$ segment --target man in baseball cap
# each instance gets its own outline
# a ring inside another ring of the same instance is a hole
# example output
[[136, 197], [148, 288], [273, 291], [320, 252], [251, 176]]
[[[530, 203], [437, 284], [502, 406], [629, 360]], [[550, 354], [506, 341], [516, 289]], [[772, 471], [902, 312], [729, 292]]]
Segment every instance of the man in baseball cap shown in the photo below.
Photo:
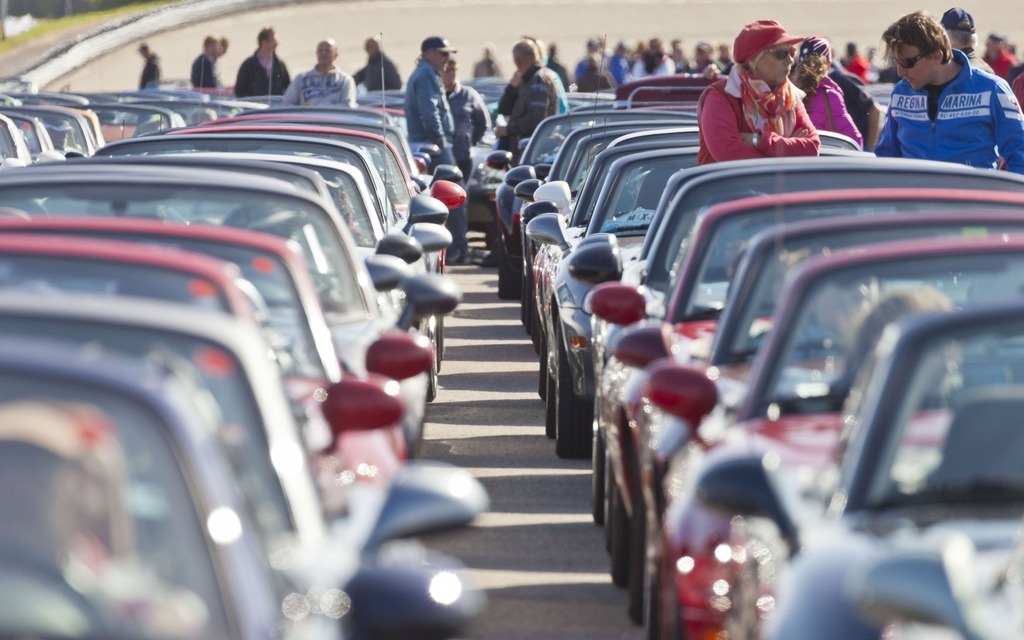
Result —
[[450, 54], [457, 53], [457, 49], [452, 47], [447, 39], [439, 36], [430, 36], [423, 40], [421, 47], [421, 53], [425, 53], [429, 51], [436, 51]]
[[961, 51], [967, 55], [970, 66], [992, 74], [992, 68], [976, 55], [977, 39], [973, 17], [966, 11], [959, 7], [953, 7], [945, 12], [940, 21], [948, 36], [952, 47]]
[[422, 41], [420, 60], [406, 83], [405, 98], [405, 109], [408, 137], [411, 149], [416, 152], [421, 144], [434, 144], [441, 150], [440, 164], [455, 164], [452, 148], [454, 126], [441, 75], [452, 53], [456, 51], [444, 37], [430, 36]]

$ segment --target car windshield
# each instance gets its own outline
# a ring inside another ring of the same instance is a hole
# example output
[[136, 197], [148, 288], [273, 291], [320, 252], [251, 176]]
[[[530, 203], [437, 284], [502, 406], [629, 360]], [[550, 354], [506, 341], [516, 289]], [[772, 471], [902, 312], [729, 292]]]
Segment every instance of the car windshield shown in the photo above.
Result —
[[1019, 418], [1024, 412], [1024, 390], [1020, 383], [1024, 374], [1024, 322], [1004, 322], [934, 335], [906, 364], [906, 383], [891, 425], [887, 425], [884, 442], [871, 472], [866, 504], [881, 507], [951, 503], [1023, 503], [1024, 495], [1024, 425]]
[[186, 272], [122, 261], [106, 261], [93, 257], [84, 258], [67, 256], [20, 254], [0, 254], [0, 288], [41, 292], [71, 292], [118, 296], [130, 296], [163, 300], [232, 313], [224, 292], [214, 283], [204, 278]]
[[[719, 325], [712, 351], [711, 364], [739, 364], [749, 362], [770, 329], [784, 279], [789, 270], [803, 259], [853, 246], [905, 239], [950, 236], [970, 236], [981, 237], [995, 233], [1022, 231], [1024, 223], [1006, 222], [982, 226], [958, 223], [952, 220], [945, 222], [907, 219], [903, 224], [872, 228], [865, 228], [785, 238], [781, 243], [757, 244], [744, 262], [739, 254], [731, 262], [717, 261], [712, 253], [705, 253], [697, 284], [688, 288], [688, 297], [676, 307], [686, 311], [675, 316], [674, 322], [700, 318], [728, 303], [736, 306], [728, 310]], [[740, 295], [731, 298], [727, 295], [733, 286], [741, 286]], [[735, 261], [739, 261], [739, 272], [733, 274]]]
[[18, 373], [0, 375], [0, 475], [4, 487], [0, 499], [0, 634], [21, 637], [107, 637], [152, 639], [226, 638], [232, 634], [218, 582], [218, 573], [203, 521], [194, 503], [192, 488], [161, 418], [137, 402], [102, 389]]
[[[325, 158], [352, 166], [369, 179], [368, 173], [374, 171], [369, 158], [359, 150], [349, 147], [319, 143], [315, 141], [305, 142], [301, 139], [267, 136], [258, 140], [240, 137], [204, 135], [187, 137], [167, 135], [132, 139], [131, 144], [122, 143], [104, 147], [97, 155], [119, 156], [217, 152], [272, 154], [316, 158]], [[392, 211], [386, 212], [386, 194], [381, 190], [373, 200], [377, 215], [381, 220], [394, 218], [396, 214]], [[387, 189], [377, 178], [380, 189]]]
[[603, 233], [611, 233], [621, 237], [645, 235], [653, 219], [659, 201], [668, 181], [677, 171], [696, 165], [696, 154], [666, 156], [648, 159], [626, 165], [608, 178], [612, 183], [603, 207], [594, 207], [593, 220], [589, 221], [590, 228]]
[[317, 165], [309, 167], [318, 172], [324, 179], [327, 184], [329, 192], [335, 205], [345, 222], [357, 246], [371, 248], [375, 246], [377, 241], [371, 217], [372, 213], [359, 194], [365, 191], [366, 187], [357, 183], [356, 178], [346, 172]]
[[882, 171], [877, 168], [844, 167], [817, 171], [807, 170], [772, 171], [745, 175], [722, 175], [708, 174], [692, 183], [684, 184], [668, 204], [669, 209], [659, 216], [663, 228], [659, 228], [657, 243], [649, 248], [647, 286], [666, 293], [673, 277], [673, 269], [681, 260], [680, 255], [689, 250], [689, 240], [698, 215], [715, 204], [752, 196], [842, 188], [864, 188], [901, 187], [912, 183], [915, 187], [983, 189], [988, 188], [1004, 191], [1021, 191], [1021, 184], [993, 177], [944, 173], [893, 171]]
[[270, 448], [260, 412], [244, 369], [235, 356], [218, 345], [194, 337], [153, 328], [85, 321], [12, 315], [0, 316], [0, 335], [7, 337], [38, 338], [79, 345], [83, 349], [98, 349], [141, 357], [185, 371], [196, 379], [196, 387], [209, 392], [219, 412], [218, 425], [210, 428], [233, 466], [243, 494], [249, 503], [262, 531], [270, 535], [286, 535], [294, 529], [289, 507], [270, 457]]
[[927, 256], [857, 266], [826, 274], [810, 284], [805, 291], [790, 294], [798, 297], [795, 313], [780, 338], [781, 347], [764, 376], [763, 396], [753, 398], [756, 415], [777, 416], [787, 414], [834, 412], [839, 410], [862, 359], [873, 346], [884, 323], [914, 311], [941, 311], [980, 302], [997, 300], [1024, 292], [1024, 256], [968, 253], [941, 257]]
[[114, 189], [107, 183], [98, 181], [88, 184], [0, 185], [0, 205], [24, 211], [32, 215], [63, 216], [136, 217], [188, 224], [205, 224], [229, 226], [259, 231], [294, 241], [300, 246], [326, 312], [332, 314], [366, 314], [368, 305], [361, 295], [352, 263], [333, 223], [321, 208], [314, 207], [310, 202], [282, 195], [252, 192], [216, 186], [182, 186], [123, 184]]
[[96, 105], [89, 108], [98, 115], [105, 142], [110, 142], [146, 134], [171, 128], [170, 119], [159, 112], [125, 108], [112, 105]]

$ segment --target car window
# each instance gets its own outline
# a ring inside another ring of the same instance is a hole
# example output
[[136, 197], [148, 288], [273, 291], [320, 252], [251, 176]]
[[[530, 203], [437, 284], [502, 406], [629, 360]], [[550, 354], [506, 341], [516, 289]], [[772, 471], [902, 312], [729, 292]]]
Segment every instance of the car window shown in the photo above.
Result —
[[[169, 441], [166, 424], [146, 407], [93, 386], [75, 385], [39, 376], [0, 374], [0, 471], [5, 489], [0, 495], [0, 581], [2, 626], [9, 631], [37, 633], [44, 637], [223, 638], [231, 633], [205, 528], [175, 446]], [[23, 422], [28, 420], [37, 432], [25, 432]]]
[[673, 156], [648, 159], [624, 166], [610, 178], [613, 182], [604, 206], [594, 211], [591, 228], [597, 228], [600, 232], [613, 233], [618, 236], [640, 236], [645, 234], [653, 219], [658, 204], [668, 180], [678, 171], [696, 165], [696, 155]]
[[31, 186], [0, 185], [0, 205], [22, 210], [32, 215], [65, 216], [135, 217], [163, 220], [176, 223], [221, 225], [258, 231], [295, 241], [302, 250], [325, 311], [339, 314], [366, 313], [368, 303], [363, 299], [352, 262], [331, 221], [323, 211], [300, 199], [217, 187], [126, 184], [113, 191], [105, 182], [91, 184]]

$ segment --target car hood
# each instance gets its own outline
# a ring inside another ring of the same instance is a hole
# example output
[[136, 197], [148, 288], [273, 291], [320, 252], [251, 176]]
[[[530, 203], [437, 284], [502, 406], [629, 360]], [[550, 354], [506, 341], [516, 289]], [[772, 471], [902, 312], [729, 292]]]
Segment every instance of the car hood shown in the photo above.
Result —
[[820, 470], [833, 459], [842, 426], [842, 418], [840, 413], [813, 414], [784, 416], [775, 421], [764, 418], [749, 420], [739, 425], [737, 438], [745, 441], [757, 450], [776, 452], [782, 465], [788, 467], [809, 467], [814, 470]]

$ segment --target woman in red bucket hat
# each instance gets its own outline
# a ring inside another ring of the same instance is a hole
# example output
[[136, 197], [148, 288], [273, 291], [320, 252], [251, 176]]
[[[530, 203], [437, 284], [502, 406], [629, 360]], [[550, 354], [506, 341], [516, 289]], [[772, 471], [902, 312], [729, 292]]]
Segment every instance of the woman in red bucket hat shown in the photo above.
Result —
[[789, 81], [789, 74], [797, 54], [796, 46], [803, 38], [790, 35], [775, 20], [759, 20], [745, 26], [734, 41], [733, 52], [735, 63], [727, 78], [716, 81], [705, 90], [698, 103], [699, 135], [698, 164], [751, 158], [819, 155], [819, 139], [802, 103], [804, 93]]

